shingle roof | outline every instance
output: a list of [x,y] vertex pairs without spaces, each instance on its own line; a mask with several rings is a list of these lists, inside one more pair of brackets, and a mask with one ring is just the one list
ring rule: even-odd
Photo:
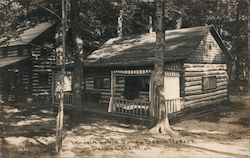
[[[85,61],[85,65],[94,66],[117,66],[140,65],[146,65],[154,63],[155,47],[156,33],[148,34],[126,38],[118,39],[120,38],[113,38],[109,40],[105,43],[99,49],[95,51],[90,55],[89,55]],[[202,39],[209,33],[211,29],[215,30],[211,25],[209,26],[204,26],[188,28],[174,30],[170,30],[165,32],[166,45],[164,55],[164,61],[172,61],[181,60],[187,58],[197,47]],[[211,31],[213,34],[217,31]]]
[[41,23],[32,28],[26,30],[22,33],[16,38],[14,38],[10,39],[5,42],[7,44],[0,46],[2,47],[11,46],[24,45],[29,43],[39,36],[40,35],[45,31],[54,25],[54,22],[43,22],[45,23]]

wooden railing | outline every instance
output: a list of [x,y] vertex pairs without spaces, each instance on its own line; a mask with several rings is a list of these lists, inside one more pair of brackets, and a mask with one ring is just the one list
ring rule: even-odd
[[166,99],[165,102],[166,109],[169,115],[170,114],[181,110],[182,108],[181,98],[176,98],[178,99]]
[[[65,106],[69,106],[69,107],[73,106],[73,93],[71,92],[64,92],[64,104]],[[56,93],[54,97],[55,97],[54,100],[54,105],[56,105],[56,106],[60,104],[60,102],[59,93]]]
[[129,100],[121,98],[118,98],[114,97],[112,101],[112,111],[110,112],[117,113],[125,114],[129,115],[138,116],[148,117],[149,115],[149,111],[150,103],[149,101],[139,100]]

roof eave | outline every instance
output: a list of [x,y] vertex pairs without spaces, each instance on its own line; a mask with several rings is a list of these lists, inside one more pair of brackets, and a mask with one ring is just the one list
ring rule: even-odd
[[233,55],[229,52],[227,48],[223,42],[222,38],[221,37],[218,33],[214,27],[213,25],[210,30],[211,34],[215,37],[214,38],[218,44],[222,51],[226,56],[229,61],[233,61],[234,59]]

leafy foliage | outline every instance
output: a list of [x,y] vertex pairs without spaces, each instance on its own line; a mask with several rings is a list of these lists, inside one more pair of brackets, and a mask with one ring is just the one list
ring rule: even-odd
[[[84,40],[84,45],[85,53],[89,53],[96,49],[110,38],[117,36],[117,19],[119,15],[119,10],[123,9],[125,14],[123,22],[123,36],[148,33],[149,15],[153,16],[153,24],[154,22],[155,7],[152,0],[126,0],[126,5],[121,5],[121,0],[77,0],[79,7],[79,20],[78,24],[80,27],[79,36]],[[165,6],[165,29],[175,29],[178,18],[182,17],[182,27],[190,27],[211,24],[215,25],[221,35],[229,48],[242,47],[247,47],[247,8],[248,0],[196,0],[182,1],[168,0]],[[58,20],[56,17],[40,6],[44,6],[60,15],[60,3],[55,0],[50,1],[42,0],[0,0],[0,7],[1,21],[0,26],[1,28],[0,35],[5,36],[17,36],[24,30],[42,21],[45,21],[49,19]],[[235,50],[233,54],[238,54]]]

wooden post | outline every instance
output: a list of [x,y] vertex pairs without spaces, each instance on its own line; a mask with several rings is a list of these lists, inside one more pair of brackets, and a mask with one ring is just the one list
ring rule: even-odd
[[62,44],[63,50],[60,55],[62,56],[61,67],[60,84],[60,100],[56,122],[56,144],[55,149],[56,147],[56,153],[61,154],[62,150],[62,138],[63,126],[64,108],[64,87],[65,65],[65,60],[66,42],[66,21],[67,23],[66,15],[67,11],[65,6],[67,6],[67,0],[62,0]]
[[152,75],[153,71],[151,71],[150,77],[149,92],[149,100],[150,104],[149,107],[150,105],[149,110],[149,114],[152,118],[153,117],[155,116],[154,109],[154,103],[155,105],[154,98],[154,92],[153,77],[153,73]]
[[115,88],[114,90],[115,86],[115,76],[113,71],[111,71],[111,95],[109,105],[108,112],[112,112],[113,110],[113,104],[114,94]]

